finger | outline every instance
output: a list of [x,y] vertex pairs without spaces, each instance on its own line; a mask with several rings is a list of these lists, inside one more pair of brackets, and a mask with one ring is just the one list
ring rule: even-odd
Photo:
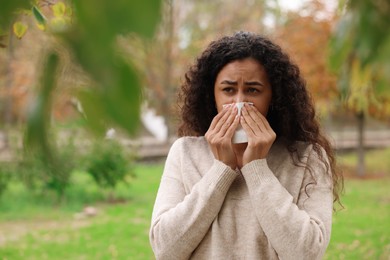
[[209,129],[214,129],[219,121],[229,110],[229,106],[226,106],[226,107],[222,109],[222,111],[215,116],[212,121],[210,125]]
[[217,114],[213,119],[211,122],[209,129],[210,130],[214,130],[219,131],[219,130],[221,127],[221,120],[226,120],[229,114],[229,112],[231,107],[230,106],[226,106],[226,107],[222,109],[222,111]]
[[[253,132],[254,133],[258,132],[262,132],[266,129],[262,129],[258,124],[257,121],[259,121],[259,118],[255,118],[258,116],[252,111],[250,111],[249,112],[248,107],[244,106],[244,107],[242,110],[242,115],[244,118],[246,124],[250,127]],[[250,114],[251,112],[252,114],[252,115]]]
[[234,114],[234,119],[230,126],[226,131],[226,132],[224,136],[231,139],[233,136],[235,132],[236,128],[237,128],[240,121],[240,115],[239,117],[237,113]]
[[276,135],[265,116],[259,112],[256,108],[251,106],[251,107],[248,108],[251,110],[250,113],[252,116],[252,120],[253,118],[253,117],[257,117],[254,121],[256,122],[258,127],[261,131],[262,138],[267,137],[265,138],[275,139]]
[[218,121],[214,129],[214,132],[220,132],[222,128],[229,126],[231,124],[228,121],[231,115],[233,108],[234,107],[230,106],[226,108],[228,109],[227,110],[224,114]]
[[[268,121],[265,116],[261,113],[253,106],[249,106],[248,108],[253,119],[254,114],[255,115],[256,115],[258,119],[255,119],[256,122],[261,123],[262,123],[266,130],[272,130],[272,129]],[[257,120],[260,119],[261,121]]]
[[240,117],[240,121],[241,125],[245,131],[246,133],[249,137],[253,137],[256,136],[254,131],[251,126],[250,126],[246,120],[246,119],[243,115],[241,116]]
[[250,116],[257,125],[261,132],[265,133],[266,132],[273,131],[266,118],[253,106],[247,106],[246,108]]
[[261,120],[261,121],[268,131],[271,130],[273,130],[266,117],[261,113],[253,106],[250,106],[250,110],[251,108]]
[[221,136],[225,136],[225,135],[227,131],[231,126],[234,121],[237,114],[237,109],[234,105],[230,110],[229,115],[225,122],[224,121],[219,131]]

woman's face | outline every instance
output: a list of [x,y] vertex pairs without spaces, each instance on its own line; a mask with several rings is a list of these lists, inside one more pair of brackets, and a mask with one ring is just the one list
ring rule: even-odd
[[224,104],[243,102],[252,102],[259,112],[266,116],[272,97],[272,90],[265,69],[259,62],[252,58],[248,58],[241,60],[236,60],[229,63],[224,66],[217,75],[214,87],[214,91],[216,106],[219,113],[222,109]]

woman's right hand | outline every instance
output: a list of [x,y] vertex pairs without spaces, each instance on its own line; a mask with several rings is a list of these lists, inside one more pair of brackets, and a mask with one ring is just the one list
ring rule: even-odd
[[232,138],[237,127],[239,123],[239,118],[237,115],[237,110],[236,106],[229,105],[216,115],[212,121],[210,127],[206,133],[205,137],[209,144],[213,153],[215,158],[229,166],[234,170],[237,166],[237,161],[236,156],[233,150],[232,143]]

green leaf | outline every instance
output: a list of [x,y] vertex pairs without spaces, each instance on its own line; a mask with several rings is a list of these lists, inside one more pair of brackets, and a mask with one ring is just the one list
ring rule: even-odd
[[104,99],[99,92],[93,89],[81,89],[77,94],[79,100],[80,100],[87,125],[90,130],[99,136],[104,136],[105,132],[107,129],[107,117],[106,112],[102,104],[102,100]]
[[329,58],[329,62],[330,68],[334,71],[338,71],[343,65],[346,61],[352,49],[352,33],[351,31],[352,17],[348,16],[344,16],[346,17],[342,18],[331,39],[329,43],[331,52]]
[[141,98],[141,91],[139,85],[138,79],[134,71],[130,69],[128,65],[121,60],[118,59],[117,64],[115,68],[117,73],[116,79],[113,85],[107,86],[105,96],[105,105],[109,116],[113,119],[114,123],[128,131],[130,133],[134,133],[137,128],[139,119]]
[[160,8],[161,0],[132,1],[130,2],[126,0],[106,1],[83,0],[83,1],[74,1],[75,11],[86,33],[90,33],[93,38],[112,37],[119,33],[135,32],[143,36],[147,36],[151,37],[154,33],[155,27],[160,18]]
[[28,27],[27,25],[21,22],[15,22],[13,25],[13,31],[15,35],[18,39],[20,39],[24,36],[27,31]]
[[47,20],[43,14],[42,13],[37,6],[33,6],[32,8],[32,12],[38,24],[39,25],[44,26],[46,24],[46,20]]

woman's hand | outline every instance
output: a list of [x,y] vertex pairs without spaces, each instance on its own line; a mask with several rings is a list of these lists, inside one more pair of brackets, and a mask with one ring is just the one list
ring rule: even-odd
[[243,165],[257,159],[262,159],[267,156],[270,149],[276,138],[276,134],[275,133],[269,124],[266,118],[253,106],[245,104],[241,111],[241,116],[240,121],[243,128],[247,134],[248,138],[248,144],[246,149],[244,152],[242,161]]
[[236,106],[230,105],[224,108],[217,116],[215,116],[208,130],[205,135],[205,137],[209,144],[213,153],[215,158],[220,161],[231,167],[232,169],[236,169],[237,165],[237,161],[236,156],[233,150],[232,143],[232,138],[237,127],[239,122],[239,118],[237,115],[237,110]]

